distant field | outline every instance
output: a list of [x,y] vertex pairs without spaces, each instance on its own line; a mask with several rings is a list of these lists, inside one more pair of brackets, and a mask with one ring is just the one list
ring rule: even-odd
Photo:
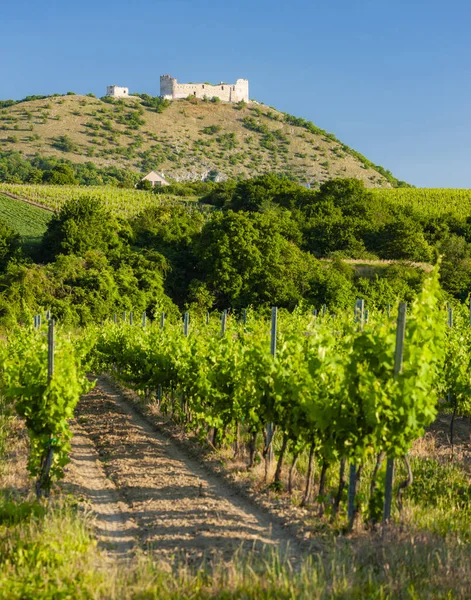
[[372,193],[380,197],[389,203],[399,206],[408,207],[414,212],[428,217],[441,216],[445,214],[453,214],[460,218],[471,216],[471,189],[448,189],[418,188],[398,188],[396,189],[378,189],[372,190]]
[[196,206],[196,197],[190,197],[183,199],[172,196],[158,195],[149,192],[132,189],[123,189],[111,186],[58,186],[18,184],[0,184],[0,192],[5,191],[44,206],[53,210],[59,210],[66,201],[73,198],[92,197],[100,201],[115,214],[124,218],[130,218],[148,207],[170,202],[187,204]]
[[39,243],[53,214],[50,212],[18,200],[13,199],[0,193],[0,219],[21,235],[25,245],[31,247]]

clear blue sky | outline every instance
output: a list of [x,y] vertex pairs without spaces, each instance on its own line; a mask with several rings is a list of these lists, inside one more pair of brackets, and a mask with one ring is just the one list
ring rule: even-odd
[[104,94],[109,83],[126,86],[135,91],[158,95],[160,74],[168,73],[183,81],[234,81],[238,77],[250,79],[250,96],[289,113],[307,118],[403,179],[420,187],[471,187],[471,35],[471,2],[464,0],[293,0],[284,3],[277,0],[190,0],[99,0],[63,1],[0,0],[0,99],[21,98],[27,95],[68,92]]

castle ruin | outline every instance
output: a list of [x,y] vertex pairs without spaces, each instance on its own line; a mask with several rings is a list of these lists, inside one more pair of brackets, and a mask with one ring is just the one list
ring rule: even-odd
[[235,84],[229,84],[221,82],[219,85],[213,85],[206,83],[190,83],[186,84],[178,83],[177,79],[173,78],[169,75],[162,75],[160,78],[160,96],[165,99],[172,100],[186,98],[189,96],[194,96],[201,99],[205,98],[210,99],[214,97],[218,98],[222,101],[231,102],[249,101],[249,82],[245,79],[238,79]]

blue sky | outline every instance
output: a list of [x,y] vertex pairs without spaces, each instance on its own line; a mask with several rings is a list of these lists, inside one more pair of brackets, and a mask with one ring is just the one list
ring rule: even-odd
[[108,84],[127,86],[132,90],[158,95],[160,74],[168,73],[182,81],[235,81],[238,77],[250,79],[250,96],[284,111],[313,121],[398,177],[420,187],[471,187],[471,37],[469,33],[471,2],[463,0],[318,0],[281,2],[277,0],[236,0],[230,3],[213,0],[82,0],[78,3],[50,0],[34,3],[29,0],[0,0],[0,99],[21,98],[27,95],[73,92],[104,95]]

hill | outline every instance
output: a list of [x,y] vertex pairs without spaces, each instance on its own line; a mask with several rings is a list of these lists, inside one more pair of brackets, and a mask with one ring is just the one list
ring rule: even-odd
[[369,187],[390,187],[400,183],[388,171],[375,165],[361,155],[311,123],[255,102],[247,104],[212,103],[192,98],[165,103],[145,95],[124,100],[100,99],[89,96],[66,95],[21,101],[8,106],[8,101],[0,103],[0,140],[4,149],[18,151],[25,157],[42,156],[55,156],[77,163],[92,162],[99,167],[112,166],[145,172],[155,168],[178,181],[200,179],[210,176],[216,178],[250,177],[270,171],[284,174],[315,187],[334,177],[357,177]]

